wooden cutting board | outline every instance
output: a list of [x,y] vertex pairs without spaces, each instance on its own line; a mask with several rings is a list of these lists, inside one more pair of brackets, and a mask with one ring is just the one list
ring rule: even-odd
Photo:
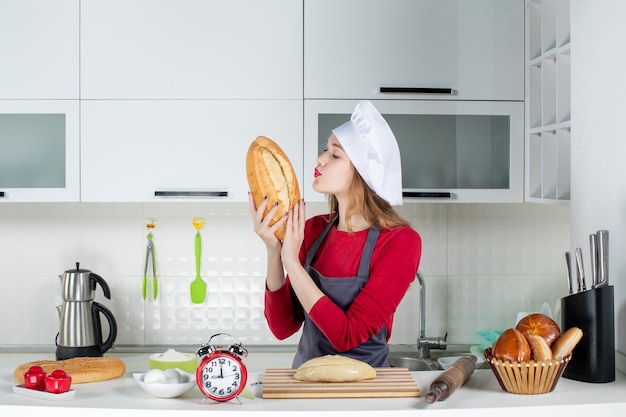
[[294,379],[295,369],[266,369],[263,382],[263,398],[375,398],[398,397],[420,397],[420,390],[407,368],[376,368],[376,379],[354,382],[307,382]]

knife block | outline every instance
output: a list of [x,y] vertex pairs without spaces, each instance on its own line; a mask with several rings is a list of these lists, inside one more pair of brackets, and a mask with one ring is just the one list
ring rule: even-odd
[[572,327],[579,327],[584,334],[572,353],[572,357],[563,374],[564,378],[585,382],[600,383],[611,382],[615,380],[615,340],[614,317],[614,286],[604,286],[573,294],[561,299],[561,327],[563,332]]

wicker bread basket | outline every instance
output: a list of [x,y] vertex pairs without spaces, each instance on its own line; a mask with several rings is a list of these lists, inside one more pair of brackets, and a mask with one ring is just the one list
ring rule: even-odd
[[503,390],[510,393],[519,394],[544,394],[553,391],[571,358],[571,353],[563,357],[553,359],[549,361],[544,361],[512,362],[499,360],[491,357],[491,348],[487,348],[483,352],[486,361],[490,367]]

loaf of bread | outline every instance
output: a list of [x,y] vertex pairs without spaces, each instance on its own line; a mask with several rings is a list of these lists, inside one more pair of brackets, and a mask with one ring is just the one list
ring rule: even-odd
[[125,363],[120,359],[112,357],[77,357],[69,359],[57,361],[51,360],[44,360],[31,362],[20,365],[16,368],[13,375],[15,380],[20,384],[24,382],[24,373],[32,366],[41,366],[47,374],[57,369],[62,369],[72,377],[72,384],[77,384],[102,381],[111,379],[123,376],[126,370]]
[[566,356],[573,351],[575,347],[583,337],[583,333],[582,330],[576,327],[572,327],[563,333],[556,341],[552,346],[552,355],[555,359],[560,358]]
[[294,378],[301,381],[324,382],[351,382],[376,378],[376,370],[367,363],[355,359],[340,355],[326,355],[320,357],[314,358],[302,364],[296,371]]
[[[247,152],[246,163],[247,178],[250,190],[257,208],[267,196],[268,202],[264,212],[264,217],[278,203],[278,208],[270,222],[270,226],[290,211],[301,198],[297,177],[290,161],[282,149],[272,140],[263,136],[258,136],[251,144]],[[279,240],[283,240],[287,226],[284,224],[274,233]]]
[[559,338],[561,333],[559,327],[555,321],[546,315],[539,313],[533,313],[524,317],[517,323],[516,328],[518,330],[523,334],[536,335],[542,336],[550,346]]
[[493,344],[492,349],[492,357],[503,361],[518,362],[527,361],[531,359],[531,351],[530,346],[525,336],[518,330],[514,328],[511,328],[504,331]]

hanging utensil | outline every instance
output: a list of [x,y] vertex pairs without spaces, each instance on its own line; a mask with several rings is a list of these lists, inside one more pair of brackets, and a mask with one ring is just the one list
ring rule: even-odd
[[152,271],[152,292],[153,300],[156,300],[158,295],[158,287],[156,266],[155,249],[154,247],[152,230],[155,228],[157,223],[156,219],[150,218],[145,220],[145,225],[148,230],[146,254],[144,273],[142,285],[142,296],[145,301],[147,297],[148,277],[148,267],[151,263]]
[[201,255],[201,238],[200,231],[203,227],[205,223],[205,218],[197,217],[192,220],[193,225],[196,230],[195,241],[195,253],[196,273],[196,277],[192,282],[190,288],[191,298],[193,303],[200,304],[204,302],[206,295],[206,284],[202,279],[200,275]]

